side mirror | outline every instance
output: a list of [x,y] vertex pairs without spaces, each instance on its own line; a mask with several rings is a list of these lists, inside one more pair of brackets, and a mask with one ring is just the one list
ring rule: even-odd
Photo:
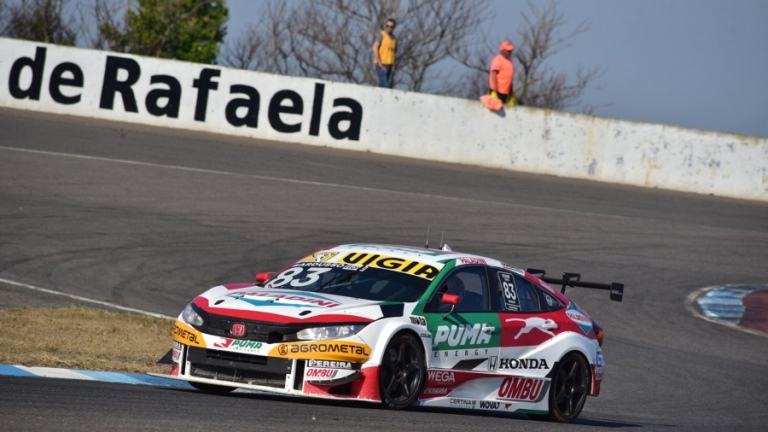
[[443,293],[441,298],[441,302],[446,304],[450,304],[454,306],[458,305],[459,303],[459,297],[460,296],[451,294]]
[[256,285],[261,286],[263,286],[263,284],[274,276],[274,273],[268,272],[260,272],[255,275]]
[[449,315],[455,310],[455,306],[459,304],[459,297],[458,295],[443,293],[441,297],[441,302],[444,304],[451,304],[451,309],[441,318],[445,319]]

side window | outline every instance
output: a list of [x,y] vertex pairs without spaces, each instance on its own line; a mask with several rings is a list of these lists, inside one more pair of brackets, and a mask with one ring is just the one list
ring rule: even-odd
[[535,290],[539,297],[539,302],[541,306],[541,311],[555,311],[561,309],[565,307],[562,302],[550,293],[545,289],[539,286],[535,286]]
[[500,310],[511,312],[521,312],[525,313],[536,312],[540,310],[537,291],[527,279],[511,273],[496,271],[497,278],[496,282],[501,299]]
[[488,293],[488,287],[486,275],[484,267],[479,266],[475,267],[463,267],[448,276],[441,285],[432,299],[429,304],[428,311],[433,312],[447,312],[451,310],[451,305],[442,303],[441,298],[444,293],[451,294],[459,296],[459,304],[455,307],[454,312],[481,312],[490,310],[490,299]]

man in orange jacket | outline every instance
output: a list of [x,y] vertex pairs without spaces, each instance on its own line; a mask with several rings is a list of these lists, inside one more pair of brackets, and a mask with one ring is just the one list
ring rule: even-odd
[[372,45],[372,49],[374,53],[374,61],[378,78],[378,83],[379,87],[389,88],[391,83],[391,78],[394,65],[397,45],[397,39],[393,33],[396,26],[396,21],[391,18],[386,21],[385,30],[382,30]]
[[514,72],[514,64],[511,57],[514,46],[510,41],[504,41],[499,46],[500,53],[493,58],[490,65],[489,84],[489,88],[491,96],[500,100],[510,106],[515,105],[515,100],[513,88]]

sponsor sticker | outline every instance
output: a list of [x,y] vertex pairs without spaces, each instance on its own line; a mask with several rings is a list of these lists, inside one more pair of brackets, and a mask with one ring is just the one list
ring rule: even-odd
[[601,380],[602,380],[604,371],[603,353],[599,348],[596,355],[595,368],[595,373],[596,379]]
[[591,321],[572,301],[568,307],[566,311],[566,315],[579,326],[582,331],[586,334],[590,332],[593,326]]
[[502,358],[499,365],[499,369],[549,369],[549,365],[545,359],[538,359],[532,358],[518,359],[514,358],[510,359]]
[[449,389],[448,387],[426,387],[423,392],[424,394],[431,395],[444,395],[448,393]]
[[466,257],[464,258],[460,258],[457,260],[459,265],[483,265],[487,264],[486,260],[481,258],[472,258]]
[[434,339],[433,345],[438,346],[442,343],[447,345],[453,348],[458,347],[481,346],[490,343],[492,336],[489,332],[483,331],[485,328],[492,327],[489,323],[476,323],[474,324],[442,325],[438,326]]
[[307,368],[305,374],[306,378],[319,378],[330,379],[335,378],[339,371],[335,369],[317,368]]
[[449,399],[449,404],[453,406],[458,408],[469,409],[474,409],[478,401],[474,400],[456,398]]
[[505,400],[532,402],[538,402],[542,400],[546,394],[549,383],[543,380],[539,379],[516,377],[510,377],[504,379],[501,384],[498,391],[498,399]]
[[339,254],[339,252],[322,252],[313,254],[301,260],[305,262],[327,262],[335,256]]
[[490,401],[479,401],[479,405],[478,403],[479,408],[483,409],[496,410],[500,408],[501,404],[500,402]]
[[453,371],[437,370],[429,370],[428,375],[428,383],[431,385],[436,385],[455,384],[456,382],[455,376]]
[[[236,298],[257,307],[273,306],[277,307],[316,308],[335,308],[341,304],[325,296],[319,294],[304,292],[297,294],[295,292],[274,290],[274,292],[266,292],[262,291],[244,294],[238,294]],[[284,278],[286,272],[282,274]]]
[[317,342],[295,343],[281,344],[269,351],[269,355],[278,357],[302,359],[313,360],[332,360],[346,362],[363,362],[367,360],[370,355],[370,347],[362,343],[350,342],[327,342],[319,341]]
[[406,259],[388,256],[376,253],[360,252],[351,252],[341,257],[339,261],[345,263],[379,268],[407,273],[419,277],[431,280],[439,273],[439,268],[428,264]]
[[353,369],[352,363],[348,362],[339,361],[319,360],[310,359],[306,362],[308,367],[324,368],[341,369]]
[[520,310],[520,302],[516,287],[515,287],[513,275],[508,273],[498,272],[498,278],[499,288],[503,295],[506,310],[516,312]]
[[206,344],[202,337],[202,333],[177,320],[172,331],[172,335],[174,340],[180,343],[200,347],[206,347]]
[[427,326],[426,320],[424,317],[420,316],[412,316],[410,317],[409,318],[411,323],[415,325],[423,326]]

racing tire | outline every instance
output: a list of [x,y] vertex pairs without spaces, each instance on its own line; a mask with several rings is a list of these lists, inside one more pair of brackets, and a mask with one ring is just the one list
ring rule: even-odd
[[191,386],[200,391],[211,394],[216,394],[220,395],[227,394],[235,390],[234,387],[223,386],[197,382],[188,382]]
[[537,420],[546,420],[564,423],[571,423],[578,417],[583,408],[590,389],[590,369],[589,365],[584,357],[572,352],[563,357],[558,363],[553,372],[549,397],[549,413],[544,415],[528,414],[530,418]]
[[420,342],[415,336],[409,333],[398,333],[390,340],[385,350],[379,370],[379,391],[382,404],[387,408],[394,409],[405,409],[413,405],[417,400],[424,386],[426,374],[425,355]]

